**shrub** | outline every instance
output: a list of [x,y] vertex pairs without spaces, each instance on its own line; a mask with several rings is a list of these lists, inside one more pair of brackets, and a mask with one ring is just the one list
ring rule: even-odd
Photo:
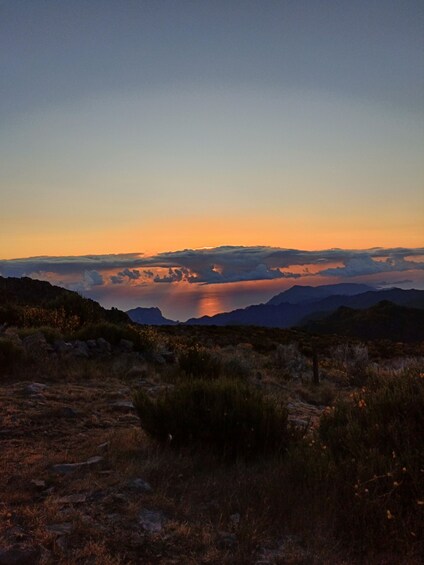
[[300,352],[298,344],[294,342],[287,344],[278,344],[274,353],[273,359],[275,367],[280,370],[283,370],[287,377],[301,377],[303,373],[307,370],[308,365],[306,357]]
[[42,326],[40,327],[23,328],[19,331],[19,335],[22,339],[30,335],[38,333],[42,333],[48,343],[52,343],[56,340],[63,339],[63,335],[57,328],[49,326]]
[[286,410],[267,399],[257,390],[253,390],[243,383],[232,380],[217,380],[211,381],[197,379],[179,384],[172,390],[164,393],[155,400],[151,400],[144,391],[138,391],[134,397],[134,405],[140,419],[142,428],[151,436],[161,442],[171,441],[172,446],[200,446],[210,449],[226,458],[234,458],[240,456],[250,457],[272,451],[280,451],[286,446],[288,438]]
[[222,359],[214,352],[212,352],[206,348],[197,346],[193,346],[181,351],[179,358],[179,365],[181,369],[188,376],[196,378],[218,378],[222,371]]
[[237,355],[232,355],[222,360],[222,374],[236,379],[245,379],[249,378],[252,374],[253,370],[252,365],[246,358],[239,354],[235,354]]
[[144,353],[149,354],[153,352],[157,349],[157,342],[158,338],[156,332],[150,328],[141,328],[134,325],[130,325],[116,324],[108,322],[99,322],[94,324],[89,324],[83,327],[78,331],[68,335],[69,339],[87,340],[92,339],[103,338],[113,345],[118,345],[122,339],[133,341],[135,349]]
[[422,515],[422,503],[424,496],[423,452],[424,448],[424,379],[419,376],[405,374],[401,377],[373,380],[370,389],[354,394],[349,401],[339,401],[333,410],[322,417],[319,430],[319,435],[335,468],[335,472],[331,478],[338,486],[339,506],[338,516],[340,529],[348,536],[357,536],[357,543],[374,547],[381,545],[389,546],[397,544],[397,549],[424,535]]
[[368,377],[369,359],[368,350],[367,346],[360,344],[345,344],[337,346],[333,353],[334,357],[340,368],[346,373],[349,383],[355,386],[361,386],[366,383]]

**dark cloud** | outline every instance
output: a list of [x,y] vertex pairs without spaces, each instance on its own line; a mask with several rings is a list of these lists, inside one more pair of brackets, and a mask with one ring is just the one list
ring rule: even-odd
[[94,255],[53,257],[44,256],[20,259],[4,260],[0,260],[0,273],[4,276],[27,276],[32,273],[37,272],[52,272],[63,275],[70,274],[87,270],[95,270],[100,271],[110,269],[134,268],[143,265],[145,260],[140,253],[128,253],[126,254]]
[[118,276],[124,277],[128,277],[128,279],[132,280],[136,280],[140,278],[141,274],[139,270],[126,268],[127,269],[121,270],[123,271],[118,272]]
[[364,255],[350,258],[344,261],[344,266],[340,267],[324,269],[319,273],[325,276],[348,277],[354,277],[379,273],[395,272],[399,272],[411,270],[420,270],[424,269],[424,262],[417,262],[406,260],[401,255],[395,255],[382,260],[374,260],[371,256]]
[[168,283],[179,282],[183,280],[188,280],[189,272],[185,269],[176,269],[168,268],[168,274],[163,276],[157,275],[153,279],[155,283]]

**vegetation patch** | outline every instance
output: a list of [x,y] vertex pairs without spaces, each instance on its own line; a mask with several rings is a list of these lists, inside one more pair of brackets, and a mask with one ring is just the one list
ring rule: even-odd
[[260,391],[249,388],[246,384],[235,380],[221,379],[213,381],[196,379],[177,385],[173,390],[165,392],[154,401],[143,391],[137,392],[134,397],[134,405],[141,422],[141,426],[149,435],[163,443],[168,442],[174,446],[200,446],[211,449],[227,458],[252,457],[269,452],[282,451],[288,444],[287,411],[266,398]]

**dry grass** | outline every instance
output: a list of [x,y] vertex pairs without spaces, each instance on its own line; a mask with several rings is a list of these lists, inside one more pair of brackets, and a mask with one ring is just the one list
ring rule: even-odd
[[[248,464],[243,462],[227,465],[200,451],[160,448],[145,436],[134,413],[115,402],[130,400],[134,386],[140,386],[140,375],[126,376],[134,361],[131,356],[101,361],[76,360],[65,364],[55,359],[45,359],[20,370],[19,375],[2,380],[0,387],[1,448],[0,547],[18,546],[39,548],[40,563],[64,565],[83,564],[112,565],[131,564],[212,564],[245,565],[259,563],[303,565],[312,564],[332,565],[418,563],[413,556],[376,555],[355,557],[353,548],[342,547],[333,535],[336,526],[332,524],[331,491],[315,493],[316,485],[292,488],[289,481],[299,464],[294,455],[288,465],[287,458],[272,458]],[[314,389],[304,382],[286,380],[262,351],[256,353],[250,346],[225,350],[224,358],[236,354],[251,363],[255,370],[247,377],[252,386],[263,386],[267,393],[289,404],[290,419],[309,419],[316,425],[321,411],[319,405],[324,398],[331,403],[336,394],[348,394],[349,390],[331,378],[338,373],[336,365],[326,364],[327,382]],[[144,369],[142,386],[151,391],[179,378],[177,367],[147,365]],[[138,521],[142,509],[161,511],[164,527],[157,533],[145,531]],[[105,458],[98,465],[63,475],[52,472],[55,464],[80,462],[97,455]],[[49,385],[38,397],[25,394],[25,385],[34,381]],[[152,492],[137,491],[130,485],[138,477],[151,484]]]

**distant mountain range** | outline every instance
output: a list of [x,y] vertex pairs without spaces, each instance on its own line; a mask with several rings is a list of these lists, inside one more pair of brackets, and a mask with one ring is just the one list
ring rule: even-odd
[[351,296],[356,295],[370,291],[376,291],[375,287],[366,284],[348,283],[340,283],[338,284],[326,285],[316,286],[318,287],[296,285],[283,292],[280,293],[269,300],[266,304],[273,305],[279,305],[283,303],[298,304],[302,302],[308,302],[326,298],[330,296],[336,295]]
[[156,307],[138,307],[127,311],[126,313],[133,322],[144,325],[177,325],[179,322],[164,318],[160,309]]
[[305,287],[295,286],[271,299],[267,304],[254,305],[249,307],[215,315],[189,319],[185,324],[192,325],[253,325],[271,327],[287,328],[301,325],[312,318],[323,318],[343,306],[354,309],[363,309],[372,307],[382,301],[389,301],[397,305],[415,308],[424,308],[424,291],[414,290],[404,290],[396,288],[384,290],[378,290],[366,285],[341,284],[316,287]]

